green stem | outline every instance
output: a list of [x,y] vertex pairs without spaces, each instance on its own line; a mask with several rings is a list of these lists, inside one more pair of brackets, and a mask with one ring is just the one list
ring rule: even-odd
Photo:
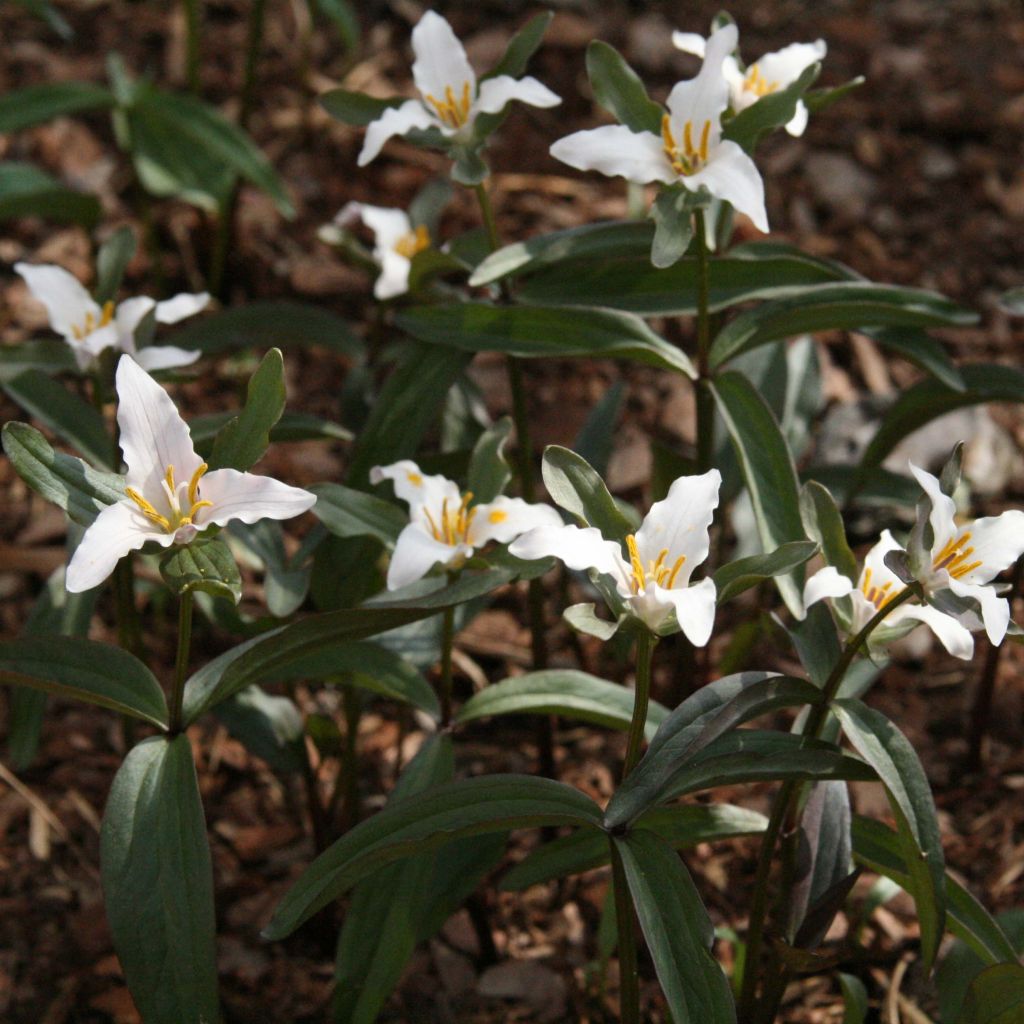
[[183,696],[190,652],[192,628],[193,596],[192,591],[187,591],[181,596],[179,608],[179,623],[174,682],[172,692],[168,732],[173,736],[181,732]]
[[193,93],[198,95],[200,91],[199,69],[200,64],[201,22],[201,0],[184,0],[186,27],[186,78],[189,90]]
[[480,207],[484,225],[488,235],[490,249],[492,253],[500,247],[500,239],[488,190],[485,183],[481,182],[473,187]]
[[454,606],[450,606],[443,612],[441,658],[440,692],[441,714],[441,727],[444,728],[450,725],[452,717],[452,691],[453,687],[452,672],[452,651],[454,635],[454,618],[455,610]]
[[[789,780],[783,784],[774,799],[768,825],[763,837],[756,871],[748,929],[743,982],[740,996],[738,1017],[741,1022],[752,1022],[764,932],[768,908],[768,885],[773,855],[784,824],[790,819],[801,785],[797,780]],[[821,700],[810,709],[802,735],[818,739],[829,713],[829,706],[836,695],[850,665],[871,634],[895,608],[919,594],[917,586],[909,586],[875,614],[847,644],[824,685]],[[783,879],[780,896],[781,906],[788,902],[791,879]],[[795,835],[798,822],[791,822],[791,834]]]
[[639,983],[637,964],[637,948],[634,921],[634,910],[623,865],[614,838],[609,837],[617,930],[620,980],[620,1024],[640,1024]]
[[694,234],[696,246],[697,274],[697,379],[695,383],[696,393],[696,452],[698,473],[706,473],[711,467],[714,450],[714,398],[710,388],[711,378],[709,361],[710,345],[710,272],[704,211],[699,209],[694,212]]
[[650,694],[652,655],[658,637],[645,629],[639,635],[637,641],[637,656],[634,707],[628,734],[627,749],[621,779],[625,780],[638,762],[644,738]]

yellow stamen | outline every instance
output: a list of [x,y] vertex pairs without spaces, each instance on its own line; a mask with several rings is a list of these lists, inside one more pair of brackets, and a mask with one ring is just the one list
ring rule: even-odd
[[635,535],[631,534],[626,537],[626,541],[630,559],[632,575],[631,588],[635,594],[639,593],[644,587],[646,577],[644,571],[642,562],[640,558],[636,542]]
[[635,595],[645,590],[649,581],[666,589],[672,589],[679,573],[686,560],[685,556],[678,557],[670,568],[666,563],[670,551],[667,547],[660,551],[656,559],[649,560],[648,569],[644,570],[635,537],[633,534],[627,536],[626,543],[630,558],[631,574],[630,586]]
[[675,582],[678,575],[686,560],[686,556],[679,556],[675,562],[669,574],[665,588],[670,590],[674,588]]
[[492,524],[498,524],[505,521],[508,517],[508,513],[503,510],[495,509],[490,512],[488,518]]
[[753,93],[759,98],[774,92],[779,88],[779,82],[768,82],[764,77],[760,70],[758,65],[754,64],[748,71],[743,84],[744,89]]
[[169,513],[165,515],[157,511],[156,507],[132,487],[126,488],[126,494],[139,508],[143,515],[158,525],[167,533],[175,533],[181,526],[194,525],[197,514],[204,508],[214,506],[212,501],[198,498],[198,490],[200,479],[208,468],[207,463],[201,463],[194,473],[187,487],[187,495],[189,506],[186,514],[180,506],[178,491],[181,485],[176,485],[174,465],[167,466],[162,483]]
[[[204,462],[195,470],[188,487],[188,498],[191,505],[196,506],[196,495],[199,482],[208,469],[208,464]],[[212,504],[208,502],[204,504]]]
[[428,509],[424,508],[423,511],[428,521],[433,536],[435,540],[442,540],[441,534],[436,522]]
[[980,559],[968,563],[968,559],[976,549],[968,544],[972,536],[971,530],[949,540],[933,559],[933,566],[934,570],[945,569],[953,579],[959,579],[981,566],[984,562]]
[[708,147],[710,130],[711,124],[709,120],[705,120],[701,135],[700,148],[700,159],[702,163],[706,163],[708,156]]
[[683,127],[682,146],[679,145],[672,131],[669,115],[665,114],[662,119],[661,131],[664,151],[674,171],[681,176],[688,176],[697,172],[707,163],[709,152],[711,121],[706,119],[702,124],[699,146],[695,147],[693,141],[694,122],[687,120]]
[[125,490],[128,497],[137,505],[144,516],[162,526],[165,531],[172,532],[170,521],[156,510],[153,505],[134,489],[128,486]]
[[425,225],[418,225],[415,230],[402,236],[393,247],[395,252],[408,259],[412,259],[419,252],[430,247],[430,238],[428,230]]
[[458,129],[464,126],[468,120],[471,103],[471,88],[468,80],[463,83],[460,97],[456,99],[454,91],[450,85],[445,88],[444,99],[439,99],[430,94],[425,94],[424,99],[429,105],[433,107],[439,119],[449,128]]

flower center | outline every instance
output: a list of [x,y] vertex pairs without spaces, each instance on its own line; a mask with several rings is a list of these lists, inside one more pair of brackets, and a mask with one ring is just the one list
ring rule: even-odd
[[446,86],[444,98],[439,99],[430,94],[425,94],[425,100],[434,110],[437,116],[445,126],[456,130],[464,126],[468,121],[471,102],[471,89],[469,81],[463,81],[461,96],[457,99],[451,86]]
[[768,82],[761,73],[758,64],[754,63],[748,70],[743,82],[743,89],[752,93],[759,98],[774,92],[779,88],[779,82]]
[[934,556],[933,565],[934,570],[946,569],[951,578],[958,579],[982,565],[982,560],[968,561],[969,557],[974,553],[974,546],[968,546],[972,536],[971,531],[966,531],[962,534],[953,538]]
[[[157,524],[167,533],[174,533],[182,526],[193,525],[197,514],[203,507],[212,507],[212,501],[197,498],[199,481],[208,469],[208,465],[204,462],[197,468],[190,481],[175,482],[173,465],[169,465],[161,484],[168,507],[168,515],[161,514],[154,505],[133,488],[126,488],[126,494],[135,503],[146,518]],[[182,514],[185,507],[182,501],[182,492],[184,488],[187,501],[188,513]]]
[[424,506],[423,511],[434,539],[451,546],[465,542],[476,511],[468,507],[473,496],[471,492],[465,492],[460,503],[457,507],[451,507],[447,498],[442,502],[440,513],[437,518]]
[[893,581],[889,581],[881,586],[872,586],[872,569],[865,567],[862,576],[860,588],[865,597],[876,609],[880,610],[889,604],[902,592],[902,588],[896,591],[892,591]]
[[72,325],[72,332],[75,341],[81,341],[95,330],[109,325],[113,319],[115,308],[113,300],[108,300],[103,306],[98,320],[91,311],[87,313],[83,325]]
[[679,556],[671,567],[665,563],[669,553],[667,548],[661,550],[656,560],[649,560],[646,570],[638,550],[635,535],[631,534],[625,538],[630,557],[631,573],[630,585],[634,594],[639,594],[647,589],[648,581],[665,589],[672,589],[679,573],[686,560],[685,556]]
[[689,120],[684,123],[681,145],[673,135],[669,114],[664,114],[661,131],[665,153],[676,173],[682,176],[689,176],[697,172],[707,163],[711,121],[705,119],[701,131],[699,144],[695,147],[693,143],[693,121]]
[[393,247],[395,252],[404,257],[411,260],[416,254],[430,247],[430,237],[426,225],[419,225],[412,231],[407,233],[400,238]]

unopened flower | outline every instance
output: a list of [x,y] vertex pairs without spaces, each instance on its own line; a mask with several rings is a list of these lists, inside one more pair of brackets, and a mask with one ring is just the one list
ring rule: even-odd
[[[721,69],[730,91],[730,106],[735,113],[741,112],[763,97],[784,89],[796,81],[805,70],[825,57],[828,45],[820,39],[812,43],[793,43],[778,51],[765,54],[745,70],[741,69],[739,62],[731,53],[725,57]],[[674,45],[682,51],[704,58],[708,41],[698,34],[676,31],[672,37]],[[802,136],[808,120],[808,109],[800,99],[793,117],[784,127],[791,136]]]
[[100,306],[74,276],[61,267],[52,265],[34,265],[18,262],[13,268],[25,281],[34,297],[46,307],[51,326],[71,347],[80,371],[89,370],[102,352],[109,347],[127,353],[145,369],[154,370],[187,365],[198,359],[201,353],[170,346],[149,346],[138,349],[134,333],[143,319],[153,310],[158,323],[172,324],[201,311],[209,302],[210,295],[182,293],[167,301],[158,302],[148,297],[130,298],[118,304],[108,301]]
[[510,101],[517,100],[536,107],[551,107],[561,102],[559,97],[533,77],[515,79],[508,75],[498,75],[479,83],[462,46],[446,20],[434,11],[427,11],[412,31],[412,45],[415,56],[412,75],[421,98],[409,100],[397,107],[390,108],[368,126],[358,165],[363,167],[376,157],[387,140],[396,135],[405,135],[414,130],[437,129],[445,136],[456,141],[469,141],[476,115],[499,113]]
[[371,483],[392,480],[395,495],[409,505],[409,522],[398,537],[388,570],[387,585],[390,590],[398,589],[421,579],[436,565],[456,570],[479,548],[491,541],[507,543],[536,527],[562,525],[558,513],[549,506],[500,495],[490,502],[472,506],[472,493],[461,493],[456,483],[440,475],[425,475],[412,460],[402,460],[391,465],[373,467],[370,475]]
[[[883,530],[879,541],[866,554],[863,567],[856,585],[833,566],[826,566],[808,578],[804,586],[803,601],[806,608],[824,599],[830,600],[845,634],[849,637],[856,636],[873,617],[892,603],[905,589],[905,585],[885,563],[885,555],[902,548],[887,530]],[[920,624],[927,625],[951,655],[966,660],[973,656],[973,639],[968,629],[955,618],[927,604],[915,603],[901,603],[885,616],[870,638],[873,646],[880,647]]]
[[664,500],[654,503],[635,535],[627,536],[628,559],[617,542],[605,539],[597,528],[566,525],[537,528],[510,545],[511,554],[529,560],[553,555],[573,570],[594,570],[610,577],[629,611],[655,633],[675,628],[670,617],[674,614],[676,624],[696,647],[705,645],[710,638],[715,612],[716,588],[710,577],[691,585],[691,573],[706,560],[709,549],[709,529],[718,500],[721,476],[716,469],[702,475],[677,478]]
[[120,443],[127,468],[124,499],[104,509],[86,531],[67,569],[66,586],[69,592],[87,591],[104,580],[122,557],[152,541],[163,547],[190,542],[197,534],[211,526],[221,526],[232,520],[250,524],[264,518],[287,519],[306,511],[317,501],[314,494],[267,477],[226,468],[211,471],[194,450],[189,429],[167,394],[132,358],[121,356],[116,373]]
[[721,116],[729,105],[729,86],[722,74],[723,61],[736,45],[737,31],[733,24],[717,30],[708,41],[704,63],[696,78],[677,83],[669,95],[660,134],[637,132],[618,124],[574,133],[556,142],[549,150],[554,157],[580,170],[594,170],[639,184],[651,183],[678,184],[695,193],[702,188],[716,198],[729,202],[740,212],[746,214],[760,231],[768,232],[763,182],[754,162],[737,143],[722,138]]

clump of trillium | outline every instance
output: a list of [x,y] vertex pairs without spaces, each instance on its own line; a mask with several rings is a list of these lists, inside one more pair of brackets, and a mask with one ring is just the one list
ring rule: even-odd
[[472,492],[462,493],[455,482],[441,475],[426,475],[412,460],[402,460],[391,465],[374,467],[369,475],[373,484],[392,481],[395,495],[409,506],[409,522],[397,539],[387,574],[387,587],[393,591],[424,578],[436,565],[455,572],[480,548],[491,542],[506,544],[533,528],[561,526],[561,520],[557,512],[548,505],[529,503],[522,499],[500,495],[489,502],[474,505]]
[[660,135],[646,131],[638,132],[622,125],[610,125],[571,134],[551,145],[551,155],[578,170],[594,170],[638,184],[660,183],[678,185],[695,194],[703,190],[748,216],[759,231],[768,232],[763,181],[751,157],[735,142],[722,138],[722,115],[730,106],[730,87],[723,74],[723,62],[737,44],[736,26],[727,25],[715,31],[707,42],[703,65],[695,78],[675,84],[667,100],[667,110],[662,117]]
[[532,76],[516,79],[508,75],[496,75],[479,82],[462,45],[445,19],[433,11],[427,11],[412,31],[412,45],[415,57],[412,68],[414,81],[420,96],[388,109],[367,127],[364,144],[358,158],[358,166],[365,166],[377,156],[385,143],[395,135],[403,136],[415,131],[435,130],[452,143],[466,145],[472,143],[474,124],[479,114],[499,114],[509,102],[515,100],[537,107],[552,107],[561,102],[559,97]]
[[92,589],[110,575],[120,558],[152,541],[161,547],[189,544],[202,531],[236,520],[250,524],[265,518],[285,520],[310,509],[317,499],[314,494],[270,478],[226,468],[211,471],[194,449],[189,430],[167,393],[130,357],[122,355],[116,370],[120,443],[126,465],[124,499],[102,510],[83,536],[66,571],[66,587],[71,593]]
[[35,265],[18,262],[13,268],[25,281],[34,297],[46,307],[51,327],[64,338],[74,354],[78,368],[84,372],[92,370],[102,353],[108,349],[126,353],[147,370],[157,370],[188,365],[196,361],[202,353],[165,345],[138,347],[136,333],[144,319],[152,312],[157,323],[170,324],[176,323],[203,310],[211,300],[208,293],[182,293],[162,303],[146,296],[130,298],[120,303],[108,301],[101,306],[74,276],[62,267],[51,265]]
[[[732,52],[723,59],[721,72],[729,87],[729,105],[734,114],[743,111],[765,96],[783,90],[796,81],[805,70],[825,57],[828,45],[821,38],[812,43],[793,43],[778,51],[765,54],[746,69]],[[675,31],[672,37],[673,44],[682,51],[705,59],[708,41],[698,34]],[[805,102],[799,100],[793,118],[784,126],[791,136],[802,136],[808,121],[808,112]]]
[[721,475],[716,469],[701,475],[680,477],[672,484],[665,499],[654,503],[637,531],[626,538],[625,552],[617,541],[606,539],[597,528],[566,525],[537,527],[509,546],[513,556],[529,560],[555,556],[572,570],[588,570],[611,579],[614,589],[609,593],[618,596],[612,608],[640,622],[653,634],[664,635],[681,630],[695,646],[704,646],[711,636],[716,604],[716,586],[709,577],[692,583],[692,572],[706,560],[709,550],[709,528],[718,504]]

